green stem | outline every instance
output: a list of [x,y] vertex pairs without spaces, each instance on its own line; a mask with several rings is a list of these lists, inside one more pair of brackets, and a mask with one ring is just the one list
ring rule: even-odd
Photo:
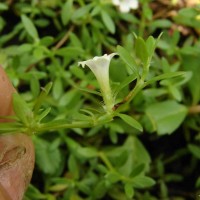
[[89,122],[82,122],[66,123],[62,123],[58,121],[59,122],[54,121],[56,122],[50,122],[42,124],[39,125],[37,129],[37,132],[41,132],[50,131],[62,129],[75,128],[85,128],[92,127],[93,125],[93,123]]
[[37,127],[35,131],[36,133],[40,133],[48,131],[52,131],[56,130],[72,128],[88,128],[107,123],[113,120],[113,116],[111,115],[106,115],[108,114],[101,116],[98,118],[94,120],[86,121],[75,121],[71,123],[66,123],[66,121],[64,120],[56,120],[51,122],[40,124]]
[[99,152],[98,154],[101,159],[110,171],[115,171],[115,169],[112,165],[107,157],[104,152]]
[[140,90],[141,92],[141,90],[144,86],[144,82],[141,78],[137,83],[134,89],[130,91],[128,95],[127,95],[123,101],[127,103],[129,103],[136,95]]
[[130,102],[136,95],[140,91],[146,86],[145,80],[148,74],[149,70],[150,60],[147,60],[149,61],[145,64],[143,73],[141,79],[137,80],[136,86],[134,87],[124,99],[121,104],[126,104]]
[[140,22],[139,31],[138,35],[141,37],[143,37],[144,33],[145,25],[145,15],[144,10],[146,9],[142,8],[142,14]]
[[147,62],[145,63],[144,63],[142,76],[141,79],[143,81],[145,81],[149,72],[149,70],[151,58],[148,58]]
[[127,182],[132,182],[132,179],[121,174],[113,167],[111,163],[107,157],[104,152],[99,152],[99,154],[98,154],[101,159],[107,167],[111,172],[115,172],[117,176],[121,179],[120,180]]

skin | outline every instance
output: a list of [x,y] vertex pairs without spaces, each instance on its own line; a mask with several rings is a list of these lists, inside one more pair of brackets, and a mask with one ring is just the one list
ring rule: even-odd
[[[0,135],[0,200],[22,200],[25,191],[30,181],[33,171],[35,158],[34,153],[34,147],[32,141],[30,137],[24,134],[19,133],[12,135]],[[16,92],[9,80],[6,74],[0,65],[0,116],[8,116],[14,114],[12,106],[12,93]],[[4,119],[0,119],[0,123],[6,123],[9,121]]]

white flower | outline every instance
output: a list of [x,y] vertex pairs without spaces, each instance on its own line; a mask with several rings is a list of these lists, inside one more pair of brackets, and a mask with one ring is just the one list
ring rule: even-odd
[[112,0],[112,3],[117,6],[119,6],[120,11],[125,13],[130,11],[130,9],[137,9],[139,5],[138,0]]
[[110,62],[113,57],[114,56],[118,54],[114,53],[113,53],[109,55],[106,54],[102,56],[99,57],[97,56],[92,59],[90,59],[86,61],[79,62],[78,64],[82,66],[84,68],[86,64],[94,74],[100,86],[101,92],[104,100],[106,112],[112,112],[112,109],[114,105],[114,101],[112,93],[109,82],[109,70]]

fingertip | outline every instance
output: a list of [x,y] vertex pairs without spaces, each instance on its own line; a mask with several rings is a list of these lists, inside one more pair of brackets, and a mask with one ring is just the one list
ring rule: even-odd
[[12,200],[1,184],[0,185],[0,200]]

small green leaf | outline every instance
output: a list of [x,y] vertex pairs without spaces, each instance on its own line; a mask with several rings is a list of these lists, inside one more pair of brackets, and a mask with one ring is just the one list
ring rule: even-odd
[[170,28],[172,26],[172,22],[170,20],[166,19],[160,19],[152,21],[151,26],[151,28],[155,29],[158,28]]
[[51,110],[50,106],[49,108],[45,109],[42,113],[37,116],[39,122],[48,115]]
[[33,23],[26,15],[22,15],[21,17],[23,25],[24,25],[25,29],[30,36],[36,41],[39,39],[38,33],[36,28],[35,27]]
[[107,175],[106,173],[105,179],[106,178],[112,183],[118,183],[116,182],[120,181],[121,177],[118,173],[109,171]]
[[119,113],[118,116],[125,122],[136,129],[142,132],[143,130],[143,128],[140,123],[130,116],[128,115]]
[[84,53],[83,49],[79,47],[62,47],[64,48],[57,49],[55,52],[56,55],[67,57],[71,58],[75,58],[82,54],[83,53]]
[[151,36],[150,35],[146,41],[146,48],[148,52],[149,57],[151,58],[153,56],[155,48],[156,48],[156,40]]
[[154,125],[159,135],[168,134],[169,134],[175,131],[180,125],[183,121],[186,116],[188,110],[187,109],[184,105],[179,104],[175,101],[171,100],[167,100],[169,101],[160,102],[153,104],[152,104],[146,109],[146,113],[150,120]]
[[36,100],[35,104],[33,108],[34,113],[36,114],[37,112],[40,108],[43,102],[46,98],[49,93],[53,83],[51,82],[50,82],[43,88],[42,89],[42,90],[39,96]]
[[42,59],[44,56],[44,47],[39,45],[37,45],[37,46],[33,51],[33,57],[34,57],[38,60]]
[[176,76],[172,78],[170,78],[167,80],[163,80],[159,83],[162,85],[165,85],[165,83],[167,83],[166,86],[168,83],[169,83],[174,86],[180,86],[184,84],[190,80],[192,76],[192,72],[188,71],[187,72],[183,72],[183,74],[179,76]]
[[196,181],[195,186],[197,188],[199,188],[200,186],[200,176],[199,176]]
[[80,192],[82,192],[86,194],[90,194],[91,192],[91,188],[89,184],[87,184],[88,182],[87,183],[88,179],[84,179],[83,181],[78,181],[77,185],[77,189],[78,188]]
[[32,112],[25,101],[23,99],[18,93],[14,93],[13,96],[13,108],[16,115],[21,121],[22,122],[26,125],[30,124],[29,123],[29,122],[28,118],[31,117]]
[[157,76],[149,80],[144,84],[147,85],[154,83],[154,82],[166,79],[168,79],[180,76],[186,76],[184,75],[188,72],[184,72],[178,71],[180,72],[168,72]]
[[144,188],[153,186],[155,183],[155,182],[152,178],[141,175],[141,176],[134,177],[132,180],[133,180],[133,183],[134,187],[139,188]]
[[[17,122],[11,122],[7,123],[0,123],[0,135],[3,135],[7,133],[12,134],[18,133],[22,131],[19,130],[23,129],[23,126]],[[0,118],[1,120],[3,117],[1,119],[1,115]]]
[[[31,184],[30,183],[27,189],[26,195],[25,195],[25,199],[24,200],[39,199],[46,199],[46,195],[41,193],[36,187]],[[29,197],[26,198],[27,195]]]
[[31,91],[33,95],[34,99],[35,98],[39,95],[40,89],[40,84],[38,79],[34,76],[32,76],[30,81],[30,85]]
[[52,44],[54,40],[54,38],[50,36],[46,36],[44,37],[40,40],[40,44],[43,46],[48,46]]
[[9,7],[8,6],[6,3],[0,3],[0,11],[8,10]]
[[78,163],[75,157],[73,157],[75,156],[71,154],[69,157],[68,162],[68,167],[70,171],[73,175],[74,178],[78,179],[79,177],[79,173],[80,171]]
[[[48,188],[50,190],[48,191],[55,192],[60,192],[68,188],[69,186],[70,185],[66,183],[64,184],[57,184],[52,186]],[[49,196],[48,199],[49,200],[55,200],[54,197],[50,198]]]
[[33,137],[33,140],[35,145],[36,159],[36,163],[39,168],[46,174],[53,174],[58,170],[59,170],[61,162],[61,154],[58,147],[59,143],[56,140],[50,143],[43,139],[38,137]]
[[62,10],[61,11],[61,18],[63,25],[67,25],[72,15],[73,5],[73,0],[68,0],[63,6]]
[[127,182],[124,186],[125,193],[128,198],[132,199],[134,195],[134,189],[132,184],[128,183]]
[[77,149],[77,153],[80,155],[82,156],[80,157],[90,158],[97,157],[97,153],[98,153],[96,149],[91,147],[80,147]]
[[141,37],[137,37],[135,45],[136,55],[136,57],[137,55],[139,59],[140,57],[140,59],[144,64],[148,63],[148,59],[149,57],[146,45],[144,41]]
[[197,158],[200,159],[200,147],[196,145],[192,144],[190,144],[189,143],[188,148],[193,155]]
[[33,48],[33,46],[34,45],[25,43],[23,44],[19,46],[18,45],[18,50],[19,54],[27,53],[28,52],[32,50]]
[[107,29],[113,34],[115,33],[115,25],[112,19],[108,13],[104,11],[101,11],[101,14],[102,20],[104,23]]
[[94,189],[92,193],[92,197],[90,198],[95,199],[103,199],[104,196],[108,188],[107,187],[109,186],[107,186],[105,181],[103,180],[99,180],[101,181],[97,182],[96,187],[95,185]]
[[63,83],[60,77],[59,77],[55,79],[52,89],[52,94],[55,99],[59,99],[63,93]]
[[133,177],[137,176],[144,171],[145,171],[145,164],[143,163],[136,165],[133,169],[130,176]]
[[90,93],[98,96],[102,96],[103,95],[99,92],[94,90],[78,87],[77,85],[73,85],[73,87],[83,92]]
[[134,59],[126,49],[120,46],[117,46],[117,51],[120,57],[129,67],[133,72],[134,73],[135,73],[137,77],[139,77],[138,68],[136,63]]
[[88,5],[83,6],[79,8],[74,11],[71,17],[71,19],[73,22],[80,19],[81,18],[87,17],[89,14],[90,9],[94,6],[92,4],[88,4]]
[[193,105],[198,104],[198,103],[200,100],[200,84],[196,84],[200,82],[200,75],[199,77],[200,71],[200,67],[199,53],[195,55],[184,55],[182,56],[183,62],[182,60],[183,70],[187,71],[191,71],[192,73],[192,77],[188,83],[187,86],[191,96],[191,100]]

